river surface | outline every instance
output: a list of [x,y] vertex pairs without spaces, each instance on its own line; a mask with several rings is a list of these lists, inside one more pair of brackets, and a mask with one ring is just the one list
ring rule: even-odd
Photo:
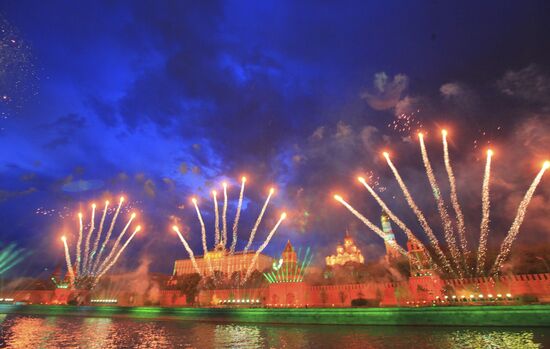
[[146,320],[123,318],[106,318],[51,316],[0,315],[0,348],[96,348],[100,349],[119,348],[292,348],[343,348],[347,349],[364,348],[537,348],[550,347],[550,328],[474,328],[390,326],[343,326],[321,325],[285,325],[221,323],[168,320]]

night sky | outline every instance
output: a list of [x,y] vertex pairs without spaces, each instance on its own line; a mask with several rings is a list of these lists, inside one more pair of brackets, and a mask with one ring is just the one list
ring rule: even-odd
[[[280,253],[288,238],[297,246],[312,246],[318,260],[332,252],[348,228],[367,259],[378,259],[383,252],[383,242],[331,198],[336,191],[372,220],[379,222],[380,208],[354,178],[359,174],[371,176],[382,196],[420,236],[419,227],[379,152],[387,149],[436,231],[442,230],[414,134],[420,129],[426,133],[426,143],[444,195],[448,199],[448,184],[443,167],[440,128],[448,128],[451,154],[468,225],[468,236],[474,247],[480,224],[480,194],[485,152],[489,144],[494,150],[490,247],[497,248],[506,232],[520,200],[544,160],[550,158],[550,7],[546,1],[512,2],[371,2],[363,1],[340,3],[280,1],[219,2],[195,1],[1,1],[0,6],[0,243],[15,242],[32,253],[16,270],[17,275],[37,275],[63,261],[61,233],[74,240],[77,229],[76,213],[80,208],[88,218],[90,204],[125,193],[145,230],[128,248],[120,270],[150,261],[150,270],[169,273],[174,259],[187,257],[184,249],[169,228],[174,223],[180,224],[196,253],[201,254],[200,230],[190,198],[196,195],[212,235],[213,207],[209,192],[229,180],[231,225],[241,175],[249,177],[238,245],[242,248],[271,184],[278,189],[253,246],[257,248],[284,209],[290,215],[266,251],[273,255]],[[535,195],[518,240],[518,245],[546,241],[550,236],[550,178],[545,178]],[[399,242],[404,243],[403,233],[396,231]]]

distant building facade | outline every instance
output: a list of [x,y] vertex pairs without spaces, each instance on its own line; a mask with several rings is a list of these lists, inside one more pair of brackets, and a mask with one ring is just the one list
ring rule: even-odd
[[[231,254],[226,250],[222,248],[216,248],[215,250],[207,252],[205,256],[196,256],[195,260],[201,275],[208,275],[214,272],[221,272],[229,275],[236,272],[246,271],[253,260],[254,251],[238,252]],[[190,258],[181,260],[176,260],[174,264],[173,276],[180,276],[197,273]],[[264,254],[259,254],[254,266],[255,270],[262,271],[271,267],[273,263],[273,258]]]

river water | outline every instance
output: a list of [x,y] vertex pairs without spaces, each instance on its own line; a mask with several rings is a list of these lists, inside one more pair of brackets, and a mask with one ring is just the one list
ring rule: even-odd
[[550,328],[487,328],[461,327],[358,326],[246,324],[162,320],[146,320],[123,318],[106,318],[47,316],[0,315],[0,348],[96,348],[100,349],[119,348],[313,348],[343,348],[347,349],[362,348],[537,348],[550,347]]

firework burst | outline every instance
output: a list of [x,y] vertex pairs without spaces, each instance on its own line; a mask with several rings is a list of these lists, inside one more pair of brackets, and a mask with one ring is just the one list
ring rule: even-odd
[[[225,250],[228,244],[227,218],[228,204],[228,187],[227,183],[223,183],[224,200],[221,217],[221,230],[220,226],[219,210],[217,200],[217,192],[213,191],[215,221],[214,225],[215,245],[214,249],[217,256],[222,255],[222,259],[229,260],[226,256],[234,254],[236,248],[238,231],[244,193],[246,178],[242,177],[241,184],[237,206],[232,228],[232,240],[229,250]],[[172,226],[172,230],[176,233],[188,254],[191,261],[196,272],[202,276],[207,276],[216,277],[221,273],[217,273],[217,268],[222,267],[222,270],[230,270],[236,266],[226,265],[224,261],[214,266],[209,255],[210,252],[207,244],[206,227],[199,207],[197,198],[191,198],[201,227],[201,233],[202,245],[207,267],[206,271],[200,269],[194,254],[186,238],[185,239],[177,225]],[[265,240],[246,262],[248,266],[243,270],[244,274],[242,284],[249,278],[255,266],[260,254],[267,246],[279,227],[286,218],[286,213],[283,213],[280,218],[274,226],[269,232]],[[271,188],[250,232],[246,246],[244,247],[243,254],[246,258],[258,230],[269,205],[270,200],[275,192],[275,188]]]
[[[455,221],[450,216],[446,208],[446,204],[435,178],[424,142],[424,136],[420,132],[419,139],[422,159],[443,226],[445,241],[451,256],[446,255],[441,247],[439,240],[434,233],[423,213],[414,200],[396,167],[390,159],[389,153],[385,152],[383,154],[402,191],[407,203],[415,214],[429,241],[431,249],[435,252],[435,258],[428,254],[428,258],[436,271],[444,271],[450,275],[465,276],[472,270],[474,275],[483,276],[486,272],[485,265],[487,241],[489,233],[489,224],[490,198],[489,194],[491,162],[493,152],[488,150],[482,187],[482,218],[480,228],[480,239],[477,251],[477,265],[473,267],[469,266],[467,258],[469,251],[465,235],[465,226],[464,217],[458,199],[455,176],[453,172],[447,145],[447,132],[442,130],[444,154],[444,162],[451,190],[450,197],[455,214]],[[550,166],[550,162],[546,161],[528,189],[519,205],[516,215],[507,235],[502,243],[499,253],[489,273],[495,275],[499,273],[503,263],[509,256],[512,245],[518,234],[529,204],[545,172]],[[392,221],[407,235],[408,239],[414,241],[422,246],[419,240],[398,216],[392,211],[363,177],[358,177],[359,181],[369,192]],[[385,234],[376,226],[355,209],[340,196],[334,195],[335,199],[345,207],[375,233],[384,239]],[[396,243],[394,247],[401,254],[408,254]],[[460,250],[456,243],[457,235],[460,242]]]
[[[66,264],[69,276],[69,283],[71,288],[83,289],[90,289],[94,287],[102,276],[110,270],[116,263],[124,251],[137,233],[141,230],[141,226],[137,225],[134,229],[130,237],[126,239],[123,245],[119,247],[121,242],[136,216],[133,212],[126,224],[119,234],[110,249],[106,247],[111,241],[112,234],[116,226],[116,222],[125,198],[121,197],[117,208],[113,216],[109,229],[102,242],[101,246],[102,234],[109,207],[109,201],[106,202],[96,235],[95,240],[92,240],[96,226],[95,223],[95,213],[96,205],[92,203],[92,211],[90,221],[90,227],[84,237],[83,214],[78,212],[79,227],[78,239],[75,248],[76,259],[74,265],[71,255],[71,248],[69,244],[67,236],[63,235],[61,239],[64,245]],[[109,250],[107,255],[102,259],[103,251]],[[85,242],[83,247],[82,245],[83,240]]]

